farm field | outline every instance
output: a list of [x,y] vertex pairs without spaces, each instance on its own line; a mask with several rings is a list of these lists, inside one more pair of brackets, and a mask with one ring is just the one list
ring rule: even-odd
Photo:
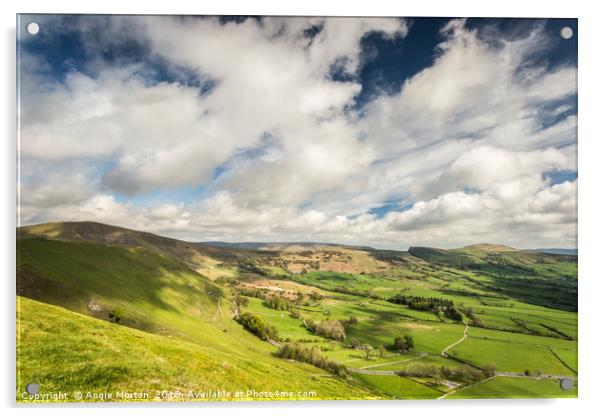
[[567,391],[560,390],[558,381],[553,380],[507,377],[497,377],[483,383],[457,392],[446,397],[446,399],[463,399],[507,397],[512,398],[540,398],[577,397],[577,385],[573,390]]
[[394,376],[375,376],[357,375],[356,377],[362,382],[380,392],[382,392],[394,399],[434,399],[441,395],[441,392],[417,382],[404,377]]
[[[18,229],[18,401],[26,384],[35,380],[46,389],[79,390],[88,385],[93,391],[118,390],[131,386],[150,393],[158,389],[208,390],[315,391],[315,396],[293,399],[417,399],[487,397],[574,397],[577,389],[566,392],[558,389],[558,378],[578,378],[576,297],[567,296],[577,287],[575,257],[501,249],[493,254],[488,246],[446,251],[426,249],[398,252],[320,245],[265,245],[253,248],[185,242],[96,223],[55,223]],[[510,278],[522,283],[547,281],[556,290],[542,290],[538,298],[504,286]],[[46,367],[48,355],[54,366]]]

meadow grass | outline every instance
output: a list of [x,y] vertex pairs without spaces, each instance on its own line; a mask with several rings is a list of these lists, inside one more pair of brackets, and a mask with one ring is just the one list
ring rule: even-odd
[[369,398],[375,396],[355,382],[335,377],[324,377],[328,373],[309,365],[280,359],[246,347],[243,355],[237,356],[213,347],[144,332],[81,315],[64,309],[18,296],[17,332],[17,400],[22,400],[25,384],[33,382],[40,384],[40,393],[90,391],[98,393],[108,391],[147,392],[154,398],[155,392],[163,390],[194,391],[222,390],[231,392],[251,390],[260,391],[315,391],[318,399],[350,399]]
[[497,370],[515,372],[521,373],[527,370],[533,371],[538,370],[546,374],[552,374],[556,375],[561,374],[572,375],[572,372],[565,367],[546,347],[536,344],[531,344],[515,342],[505,342],[497,340],[477,338],[473,338],[469,336],[465,341],[459,344],[448,351],[451,355],[479,366],[487,364],[495,364]]
[[357,374],[353,376],[370,387],[384,393],[393,399],[433,399],[442,395],[441,392],[405,377],[397,376],[378,376]]
[[572,398],[576,398],[578,393],[577,385],[572,390],[565,391],[561,389],[557,380],[510,377],[497,377],[481,384],[463,389],[446,397],[446,399],[474,399],[497,398],[557,398],[561,397]]

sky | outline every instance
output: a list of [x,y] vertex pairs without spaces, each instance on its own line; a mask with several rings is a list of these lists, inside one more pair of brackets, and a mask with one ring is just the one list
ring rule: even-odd
[[[522,248],[577,247],[577,20],[568,19],[381,18],[21,15],[18,44],[19,86],[19,225],[58,221],[98,221],[192,241],[297,241],[328,242],[398,249],[414,246],[456,247],[487,242]],[[39,22],[40,32],[33,37],[24,30],[27,22]],[[572,28],[572,38],[560,36],[565,27]]]

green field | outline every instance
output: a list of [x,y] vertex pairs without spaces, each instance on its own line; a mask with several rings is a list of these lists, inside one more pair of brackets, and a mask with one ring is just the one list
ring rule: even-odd
[[558,381],[548,380],[541,380],[525,378],[505,377],[497,377],[484,383],[464,389],[448,396],[446,398],[450,399],[501,398],[499,397],[516,398],[557,398],[562,397],[573,398],[577,397],[577,387],[567,391],[561,390]]
[[[25,384],[35,382],[41,386],[40,394],[59,391],[72,393],[68,401],[73,401],[73,394],[77,391],[100,393],[105,391],[146,392],[153,401],[158,390],[177,390],[186,395],[190,392],[226,391],[233,393],[241,390],[246,394],[237,398],[233,396],[229,400],[249,400],[255,398],[246,395],[247,389],[259,392],[292,391],[314,391],[317,399],[331,399],[346,397],[357,399],[375,397],[372,392],[352,381],[330,377],[324,377],[325,373],[309,365],[281,360],[260,352],[252,342],[237,355],[206,345],[148,333],[94,319],[57,307],[18,297],[18,323],[17,400],[21,400]],[[162,400],[190,400],[189,397],[158,397]]]
[[[315,391],[315,396],[287,397],[294,399],[411,399],[434,398],[450,392],[449,398],[478,397],[563,397],[572,395],[558,390],[554,379],[537,380],[517,376],[526,372],[552,377],[577,377],[576,258],[518,251],[498,246],[479,245],[457,250],[419,248],[401,252],[313,246],[286,252],[286,245],[258,250],[184,242],[97,223],[54,223],[20,229],[17,243],[18,287],[18,401],[26,383],[38,382],[45,392],[90,389],[94,391],[141,390]],[[247,312],[271,328],[270,339],[242,326],[236,319]],[[297,343],[306,353],[294,361],[278,357],[277,351],[287,343]],[[421,306],[389,302],[391,295],[425,299]],[[340,267],[341,258],[358,267],[358,272],[323,271],[322,267]],[[288,272],[287,265],[308,258],[308,272]],[[414,346],[404,350],[395,349],[395,338],[410,337]],[[315,330],[318,325],[342,328],[336,337]],[[279,310],[269,307],[268,299],[278,299],[286,306]],[[490,371],[497,372],[495,379],[482,383]],[[117,310],[122,319],[117,323],[110,322]],[[458,311],[460,318],[448,314],[450,306]],[[183,400],[187,398],[160,397],[159,400]],[[253,400],[265,397],[245,397],[236,399]],[[333,372],[334,364],[346,370]]]
[[362,382],[378,391],[382,392],[394,399],[433,399],[441,396],[441,392],[405,377],[393,376],[380,376],[356,375],[355,377]]

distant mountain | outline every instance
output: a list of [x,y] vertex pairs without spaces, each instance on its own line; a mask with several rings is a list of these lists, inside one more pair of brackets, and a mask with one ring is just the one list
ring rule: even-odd
[[542,253],[551,254],[562,255],[573,256],[577,256],[578,254],[578,249],[572,249],[552,248],[536,248],[538,249],[526,250],[526,251]]
[[410,255],[420,258],[434,264],[451,267],[459,267],[477,270],[504,271],[526,272],[536,274],[541,271],[541,265],[569,261],[574,261],[574,253],[567,250],[558,249],[542,250],[518,250],[509,246],[490,244],[476,244],[461,248],[448,250],[429,247],[410,247],[408,251]]
[[333,243],[311,242],[232,242],[210,241],[200,243],[205,245],[224,248],[231,248],[253,250],[266,250],[279,251],[293,248],[313,249],[321,247],[341,247],[360,250],[376,250],[369,246],[362,246],[348,245]]

